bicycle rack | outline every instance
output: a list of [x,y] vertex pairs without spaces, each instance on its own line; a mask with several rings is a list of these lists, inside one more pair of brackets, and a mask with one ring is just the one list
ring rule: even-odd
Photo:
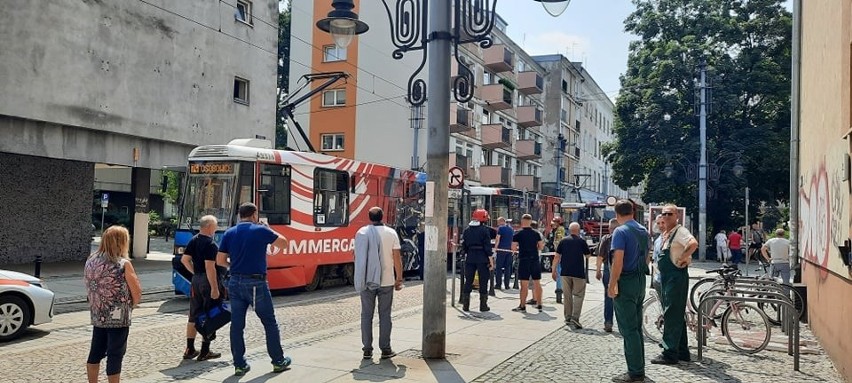
[[[747,287],[760,286],[761,290],[745,293],[750,294],[758,295],[764,292],[770,292],[765,289],[769,289],[776,293],[780,293],[789,299],[789,293],[793,286],[782,284],[772,280],[752,278],[750,277],[738,277],[733,283],[729,284],[734,287]],[[720,279],[713,283],[710,289],[702,293],[702,297],[710,290],[723,286],[724,281]],[[781,327],[782,332],[788,332],[788,327],[785,321],[780,318],[776,318],[783,323]],[[801,317],[801,313],[796,308],[797,319]]]
[[[704,326],[704,313],[709,302],[721,300],[730,302],[753,303],[762,303],[777,304],[782,307],[782,314],[784,317],[784,322],[794,331],[788,332],[788,355],[792,355],[794,360],[794,371],[800,371],[800,347],[799,343],[800,333],[800,329],[798,319],[798,313],[792,300],[787,296],[778,292],[759,290],[726,289],[720,286],[715,286],[703,293],[700,299],[698,317],[699,336],[698,343],[698,357],[699,361],[703,361],[703,348],[706,344],[707,337],[706,330]],[[750,297],[744,296],[715,295],[709,296],[710,292],[724,292],[736,294],[759,294],[773,296],[776,298],[759,297],[755,296]],[[780,290],[781,285],[775,283]],[[795,318],[791,313],[796,313]],[[765,287],[773,287],[770,284]]]

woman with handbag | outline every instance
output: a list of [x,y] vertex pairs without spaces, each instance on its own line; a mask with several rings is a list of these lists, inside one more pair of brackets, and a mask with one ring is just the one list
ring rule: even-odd
[[89,257],[85,265],[84,276],[93,328],[92,340],[86,368],[89,383],[97,383],[101,360],[107,359],[106,372],[109,383],[119,383],[122,363],[126,350],[132,311],[141,301],[141,285],[133,267],[128,258],[129,244],[129,234],[126,228],[119,226],[112,226],[103,233],[99,249]]

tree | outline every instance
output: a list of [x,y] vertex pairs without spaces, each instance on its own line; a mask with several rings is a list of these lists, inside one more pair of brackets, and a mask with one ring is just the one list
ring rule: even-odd
[[[708,224],[725,228],[741,223],[745,185],[751,188],[752,213],[764,201],[787,201],[789,197],[789,150],[791,43],[791,15],[778,0],[632,0],[637,9],[625,21],[625,30],[638,36],[640,40],[631,42],[626,73],[621,76],[622,90],[616,101],[615,141],[605,145],[603,153],[612,166],[614,182],[623,189],[646,182],[642,200],[652,202],[673,202],[697,214],[697,179],[687,179],[679,163],[698,163],[700,149],[698,119],[695,115],[696,67],[703,58],[709,66],[712,83],[712,107],[707,120],[707,150],[709,163],[726,164],[720,173],[719,182],[709,182],[713,194],[708,196]],[[733,175],[731,157],[718,158],[722,149],[741,153],[745,171],[741,179]],[[664,168],[670,164],[675,172],[671,178],[665,177]]]
[[291,2],[286,2],[286,6],[284,10],[279,13],[278,54],[277,95],[275,145],[276,148],[281,149],[287,147],[287,136],[286,115],[281,108],[282,100],[286,98],[289,87],[290,49],[291,16],[292,6]]

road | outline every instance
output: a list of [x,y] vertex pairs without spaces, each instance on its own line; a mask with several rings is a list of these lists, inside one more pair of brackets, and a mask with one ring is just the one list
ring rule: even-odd
[[[30,328],[22,339],[0,345],[0,370],[4,371],[4,382],[10,383],[55,382],[60,383],[85,381],[85,363],[91,335],[88,310],[56,315],[53,323]],[[188,299],[183,296],[168,299],[145,302],[135,311],[122,373],[123,380],[145,377],[157,371],[164,371],[189,363],[196,363],[199,368],[192,370],[199,372],[229,364],[229,359],[205,362],[183,361],[180,357],[185,345],[185,329]],[[350,286],[323,289],[309,293],[285,294],[273,297],[285,348],[297,346],[288,343],[288,339],[314,333],[327,338],[326,330],[345,324],[356,323],[360,317],[360,301]],[[407,282],[407,287],[395,295],[394,311],[420,306],[422,301],[422,288],[419,282]],[[247,349],[261,347],[264,343],[262,327],[258,319],[250,313],[247,323],[246,338]],[[230,350],[226,333],[214,342],[213,349],[225,351]]]

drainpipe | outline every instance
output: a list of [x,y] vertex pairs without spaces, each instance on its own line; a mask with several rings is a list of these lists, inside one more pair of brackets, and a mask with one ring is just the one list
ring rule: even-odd
[[801,66],[802,0],[793,0],[792,58],[791,87],[791,129],[790,152],[790,222],[789,226],[790,232],[790,244],[792,276],[794,280],[799,266],[799,229],[798,225],[800,221],[799,188],[800,171],[799,166],[799,149],[801,82]]

